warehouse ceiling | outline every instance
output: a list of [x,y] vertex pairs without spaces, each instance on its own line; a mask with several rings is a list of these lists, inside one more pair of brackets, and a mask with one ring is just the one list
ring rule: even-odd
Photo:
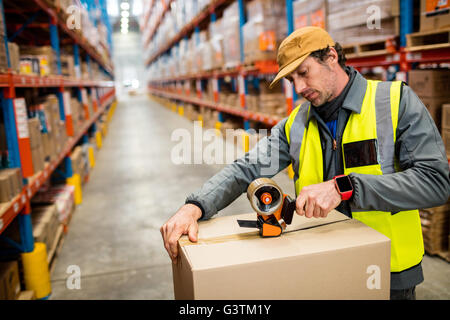
[[114,32],[120,32],[123,23],[124,18],[127,22],[129,31],[139,31],[138,18],[142,13],[144,0],[107,0],[107,9]]

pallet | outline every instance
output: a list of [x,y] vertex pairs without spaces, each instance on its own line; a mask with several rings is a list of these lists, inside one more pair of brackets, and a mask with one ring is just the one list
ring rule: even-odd
[[361,57],[374,56],[388,54],[395,52],[396,45],[396,38],[389,38],[387,39],[361,43],[347,44],[342,46],[346,57],[348,59]]
[[449,263],[450,263],[450,252],[448,251],[442,251],[436,254],[445,260]]
[[419,32],[406,35],[407,39],[406,51],[414,51],[434,49],[445,48],[450,48],[450,28],[445,29],[437,30],[423,32]]
[[447,262],[450,263],[450,255],[449,251],[433,251],[425,250],[426,254],[430,256],[437,257],[441,258]]
[[258,71],[259,73],[268,74],[277,74],[279,67],[276,60],[264,60],[260,61],[246,62],[243,66],[243,67],[246,72],[253,71]]

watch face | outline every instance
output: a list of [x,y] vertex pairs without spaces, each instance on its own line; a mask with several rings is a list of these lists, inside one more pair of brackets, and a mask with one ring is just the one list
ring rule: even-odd
[[341,193],[351,191],[353,190],[351,182],[349,177],[347,176],[342,177],[336,178],[336,182]]

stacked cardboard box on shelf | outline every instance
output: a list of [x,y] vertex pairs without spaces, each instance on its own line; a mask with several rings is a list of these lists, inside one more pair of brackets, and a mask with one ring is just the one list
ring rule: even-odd
[[15,74],[19,74],[20,72],[20,54],[19,47],[16,43],[10,42],[8,42],[9,57],[10,59],[11,71]]
[[230,92],[220,92],[219,95],[219,99],[220,103],[226,105],[227,107],[234,108],[240,108],[240,104],[239,95],[238,93]]
[[33,229],[33,236],[35,242],[41,242],[46,244],[47,250],[47,254],[54,245],[56,239],[58,227],[60,226],[59,217],[57,210],[55,205],[44,205],[42,206],[33,206],[31,214]]
[[445,205],[433,208],[419,210],[422,228],[425,249],[427,253],[434,255],[444,252],[444,253],[448,252],[448,247],[449,227],[450,205],[449,203],[445,204]]
[[0,35],[0,73],[6,73],[8,69],[8,64],[4,42],[4,36],[2,35]]
[[65,125],[60,119],[59,103],[57,97],[53,95],[49,95],[40,99],[40,104],[38,105],[38,109],[43,111],[43,116],[41,121],[42,131],[42,139],[44,151],[44,158],[47,160],[53,160],[61,151],[65,143],[66,136]]
[[89,115],[90,119],[92,117],[94,113],[93,100],[94,94],[95,94],[93,89],[92,89],[90,94],[87,94],[87,103]]
[[203,110],[202,109],[203,126],[206,128],[214,128],[216,123],[218,120],[218,111],[208,108],[202,108]]
[[442,107],[442,116],[441,127],[442,125],[441,133],[444,144],[446,150],[447,158],[450,158],[450,104],[443,104]]
[[[34,64],[33,60],[38,60],[38,68],[33,67],[31,70],[32,74],[43,76],[52,75],[57,75],[57,63],[56,54],[52,47],[50,46],[32,47],[34,46],[20,46],[21,64],[23,59],[24,61],[31,60]],[[25,73],[29,70],[21,67],[21,73]]]
[[91,76],[89,72],[88,66],[86,62],[81,62],[81,78],[85,80],[87,80],[91,79]]
[[432,31],[436,30],[450,27],[450,3],[447,1],[425,0],[421,0],[420,5],[420,31]]
[[222,21],[221,32],[223,36],[224,64],[224,68],[233,68],[240,64],[240,42],[239,33],[240,35],[239,26],[239,9],[238,4],[239,3],[235,2],[225,9],[223,14]]
[[267,94],[261,93],[259,97],[259,106],[258,111],[266,114],[273,115],[282,116],[286,114],[286,99],[284,94],[279,94],[273,93]]
[[8,64],[7,60],[6,51],[4,43],[5,32],[4,27],[3,15],[0,15],[0,73],[4,73],[6,72],[8,68]]
[[335,41],[344,45],[356,43],[370,42],[384,40],[395,37],[399,34],[399,0],[368,0],[355,2],[348,0],[327,0],[322,2],[327,13],[327,20],[325,24],[330,34]]
[[243,127],[243,123],[242,119],[231,118],[227,118],[224,122],[221,123],[221,125],[220,129],[223,136],[224,137],[226,137],[227,133],[227,130],[234,130],[239,129]]
[[248,111],[257,112],[258,112],[259,108],[259,94],[252,93],[248,93],[250,94],[246,95],[246,106]]
[[30,137],[30,142],[32,158],[34,172],[36,173],[43,170],[45,165],[45,160],[44,147],[41,134],[41,126],[39,118],[32,118],[28,120],[29,133]]
[[223,35],[221,31],[222,20],[219,19],[215,22],[211,22],[209,26],[209,34],[210,38],[208,43],[205,47],[204,54],[204,62],[205,60],[204,70],[207,71],[213,69],[220,69],[224,66],[223,45]]
[[428,70],[411,70],[408,75],[409,78],[408,83],[413,90],[420,98],[427,108],[435,122],[438,129],[441,130],[441,125],[442,105],[446,103],[450,103],[450,69],[432,69]]
[[321,0],[319,1],[295,1],[293,4],[294,25],[296,29],[307,26],[315,26],[327,29],[327,0]]
[[269,88],[270,82],[266,81],[260,81],[259,88],[259,94],[257,102],[258,106],[258,111],[265,114],[282,116],[286,115],[286,98],[283,92],[282,85],[280,82],[275,87],[271,89]]
[[194,121],[198,121],[198,118],[200,114],[198,111],[198,108],[194,107],[194,105],[190,104],[185,104],[184,107],[184,114],[189,120]]
[[209,69],[210,69],[210,66],[204,66],[206,61],[202,58],[204,58],[204,51],[206,47],[207,49],[207,44],[209,40],[209,35],[207,30],[203,30],[198,33],[198,38],[195,42],[193,48],[193,63],[191,72],[194,74],[197,74],[204,70]]
[[250,64],[257,61],[276,60],[277,50],[282,40],[286,37],[287,29],[285,2],[272,0],[254,0],[247,4],[247,21],[243,28],[245,63]]
[[72,114],[72,121],[75,135],[78,134],[84,121],[84,112],[82,104],[81,104],[77,98],[71,97],[69,100],[71,110]]
[[0,262],[0,300],[16,300],[20,293],[21,288],[20,283],[18,261],[9,261],[7,262]]
[[42,187],[31,200],[32,205],[36,206],[49,205],[55,205],[58,216],[59,221],[64,224],[67,225],[69,219],[75,207],[74,204],[74,191],[75,187],[71,185],[67,185],[56,185],[48,187]]
[[88,162],[87,155],[83,150],[82,146],[78,146],[73,149],[73,150],[70,156],[72,164],[73,175],[74,174],[79,174],[81,179],[81,182],[84,183],[86,182],[86,178],[89,172],[89,167]]
[[61,67],[61,71],[63,76],[71,77],[73,78],[76,76],[75,72],[74,59],[73,55],[69,54],[62,54],[60,55]]
[[72,5],[77,3],[77,1],[71,0],[50,0],[50,2],[52,2],[55,7],[62,9],[65,11],[68,7]]
[[23,188],[22,176],[21,172],[19,168],[12,168],[0,170],[0,203],[5,202],[9,202],[21,192]]

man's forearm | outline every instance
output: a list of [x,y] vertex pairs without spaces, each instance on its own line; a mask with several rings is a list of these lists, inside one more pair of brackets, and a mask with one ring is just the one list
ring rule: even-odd
[[209,219],[219,211],[226,207],[246,191],[249,184],[255,179],[261,177],[272,177],[290,164],[289,147],[284,131],[285,119],[273,127],[271,135],[260,140],[255,148],[254,148],[243,157],[234,161],[212,177],[203,185],[201,189],[193,193],[187,197],[186,202],[196,204],[200,204],[203,212],[202,219]]
[[[357,211],[362,210],[366,211],[375,210],[393,212],[423,208],[427,208],[441,205],[447,201],[450,190],[448,180],[435,167],[429,170],[421,168],[412,168],[400,173],[379,176],[373,175],[356,174],[352,173],[350,176],[354,185],[354,194],[352,204],[352,210]],[[438,162],[435,166],[439,166]]]

